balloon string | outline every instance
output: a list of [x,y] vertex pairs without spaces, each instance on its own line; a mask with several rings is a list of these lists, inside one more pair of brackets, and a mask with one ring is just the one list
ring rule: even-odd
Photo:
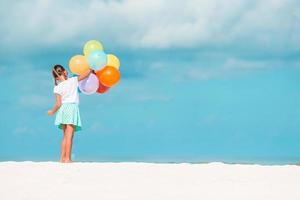
[[[58,79],[60,76],[56,71],[55,69],[51,70],[55,72],[54,73],[57,75]],[[56,79],[54,77],[54,83],[56,86],[57,82],[56,84]]]
[[54,68],[53,70],[57,76],[58,78],[60,76],[56,71]]

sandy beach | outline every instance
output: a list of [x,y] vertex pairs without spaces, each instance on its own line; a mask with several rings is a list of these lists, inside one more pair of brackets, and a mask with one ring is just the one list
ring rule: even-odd
[[1,200],[44,200],[81,199],[130,200],[164,200],[169,199],[173,200],[226,199],[249,199],[296,200],[300,200],[300,167],[295,165],[273,166],[248,165],[216,163],[202,164],[164,164],[142,163],[82,163],[62,164],[54,162],[0,162],[0,184],[1,188],[0,197]]

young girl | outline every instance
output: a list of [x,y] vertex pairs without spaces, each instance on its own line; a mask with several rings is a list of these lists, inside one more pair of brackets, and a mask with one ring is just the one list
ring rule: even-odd
[[63,66],[59,65],[55,65],[52,70],[52,74],[54,79],[55,84],[54,91],[56,102],[52,110],[47,111],[49,116],[50,116],[57,112],[56,116],[55,123],[59,128],[63,130],[63,137],[61,145],[61,155],[60,162],[68,163],[72,162],[71,157],[72,146],[74,131],[78,131],[81,130],[81,123],[79,110],[78,103],[79,105],[78,85],[78,81],[82,80],[89,76],[92,71],[93,70],[89,70],[85,73],[76,77],[68,78],[68,73]]

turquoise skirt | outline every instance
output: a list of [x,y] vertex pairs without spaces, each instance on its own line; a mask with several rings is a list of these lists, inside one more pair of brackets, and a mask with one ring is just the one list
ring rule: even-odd
[[62,125],[69,124],[70,124],[74,125],[75,129],[75,131],[77,131],[81,130],[81,122],[78,104],[74,103],[63,103],[57,112],[55,121],[55,125],[59,127],[58,128],[62,129]]

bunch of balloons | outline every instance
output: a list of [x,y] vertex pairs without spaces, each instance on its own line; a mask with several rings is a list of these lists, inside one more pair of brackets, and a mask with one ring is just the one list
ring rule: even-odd
[[79,82],[79,90],[83,93],[89,95],[97,92],[99,93],[103,93],[107,92],[110,88],[118,83],[120,79],[120,71],[119,73],[120,61],[116,56],[112,54],[105,54],[103,46],[99,41],[93,40],[89,40],[84,46],[83,51],[84,55],[76,55],[71,58],[69,62],[70,71],[74,74],[79,75],[84,73],[91,68],[95,70],[95,74],[91,73],[87,78]]

